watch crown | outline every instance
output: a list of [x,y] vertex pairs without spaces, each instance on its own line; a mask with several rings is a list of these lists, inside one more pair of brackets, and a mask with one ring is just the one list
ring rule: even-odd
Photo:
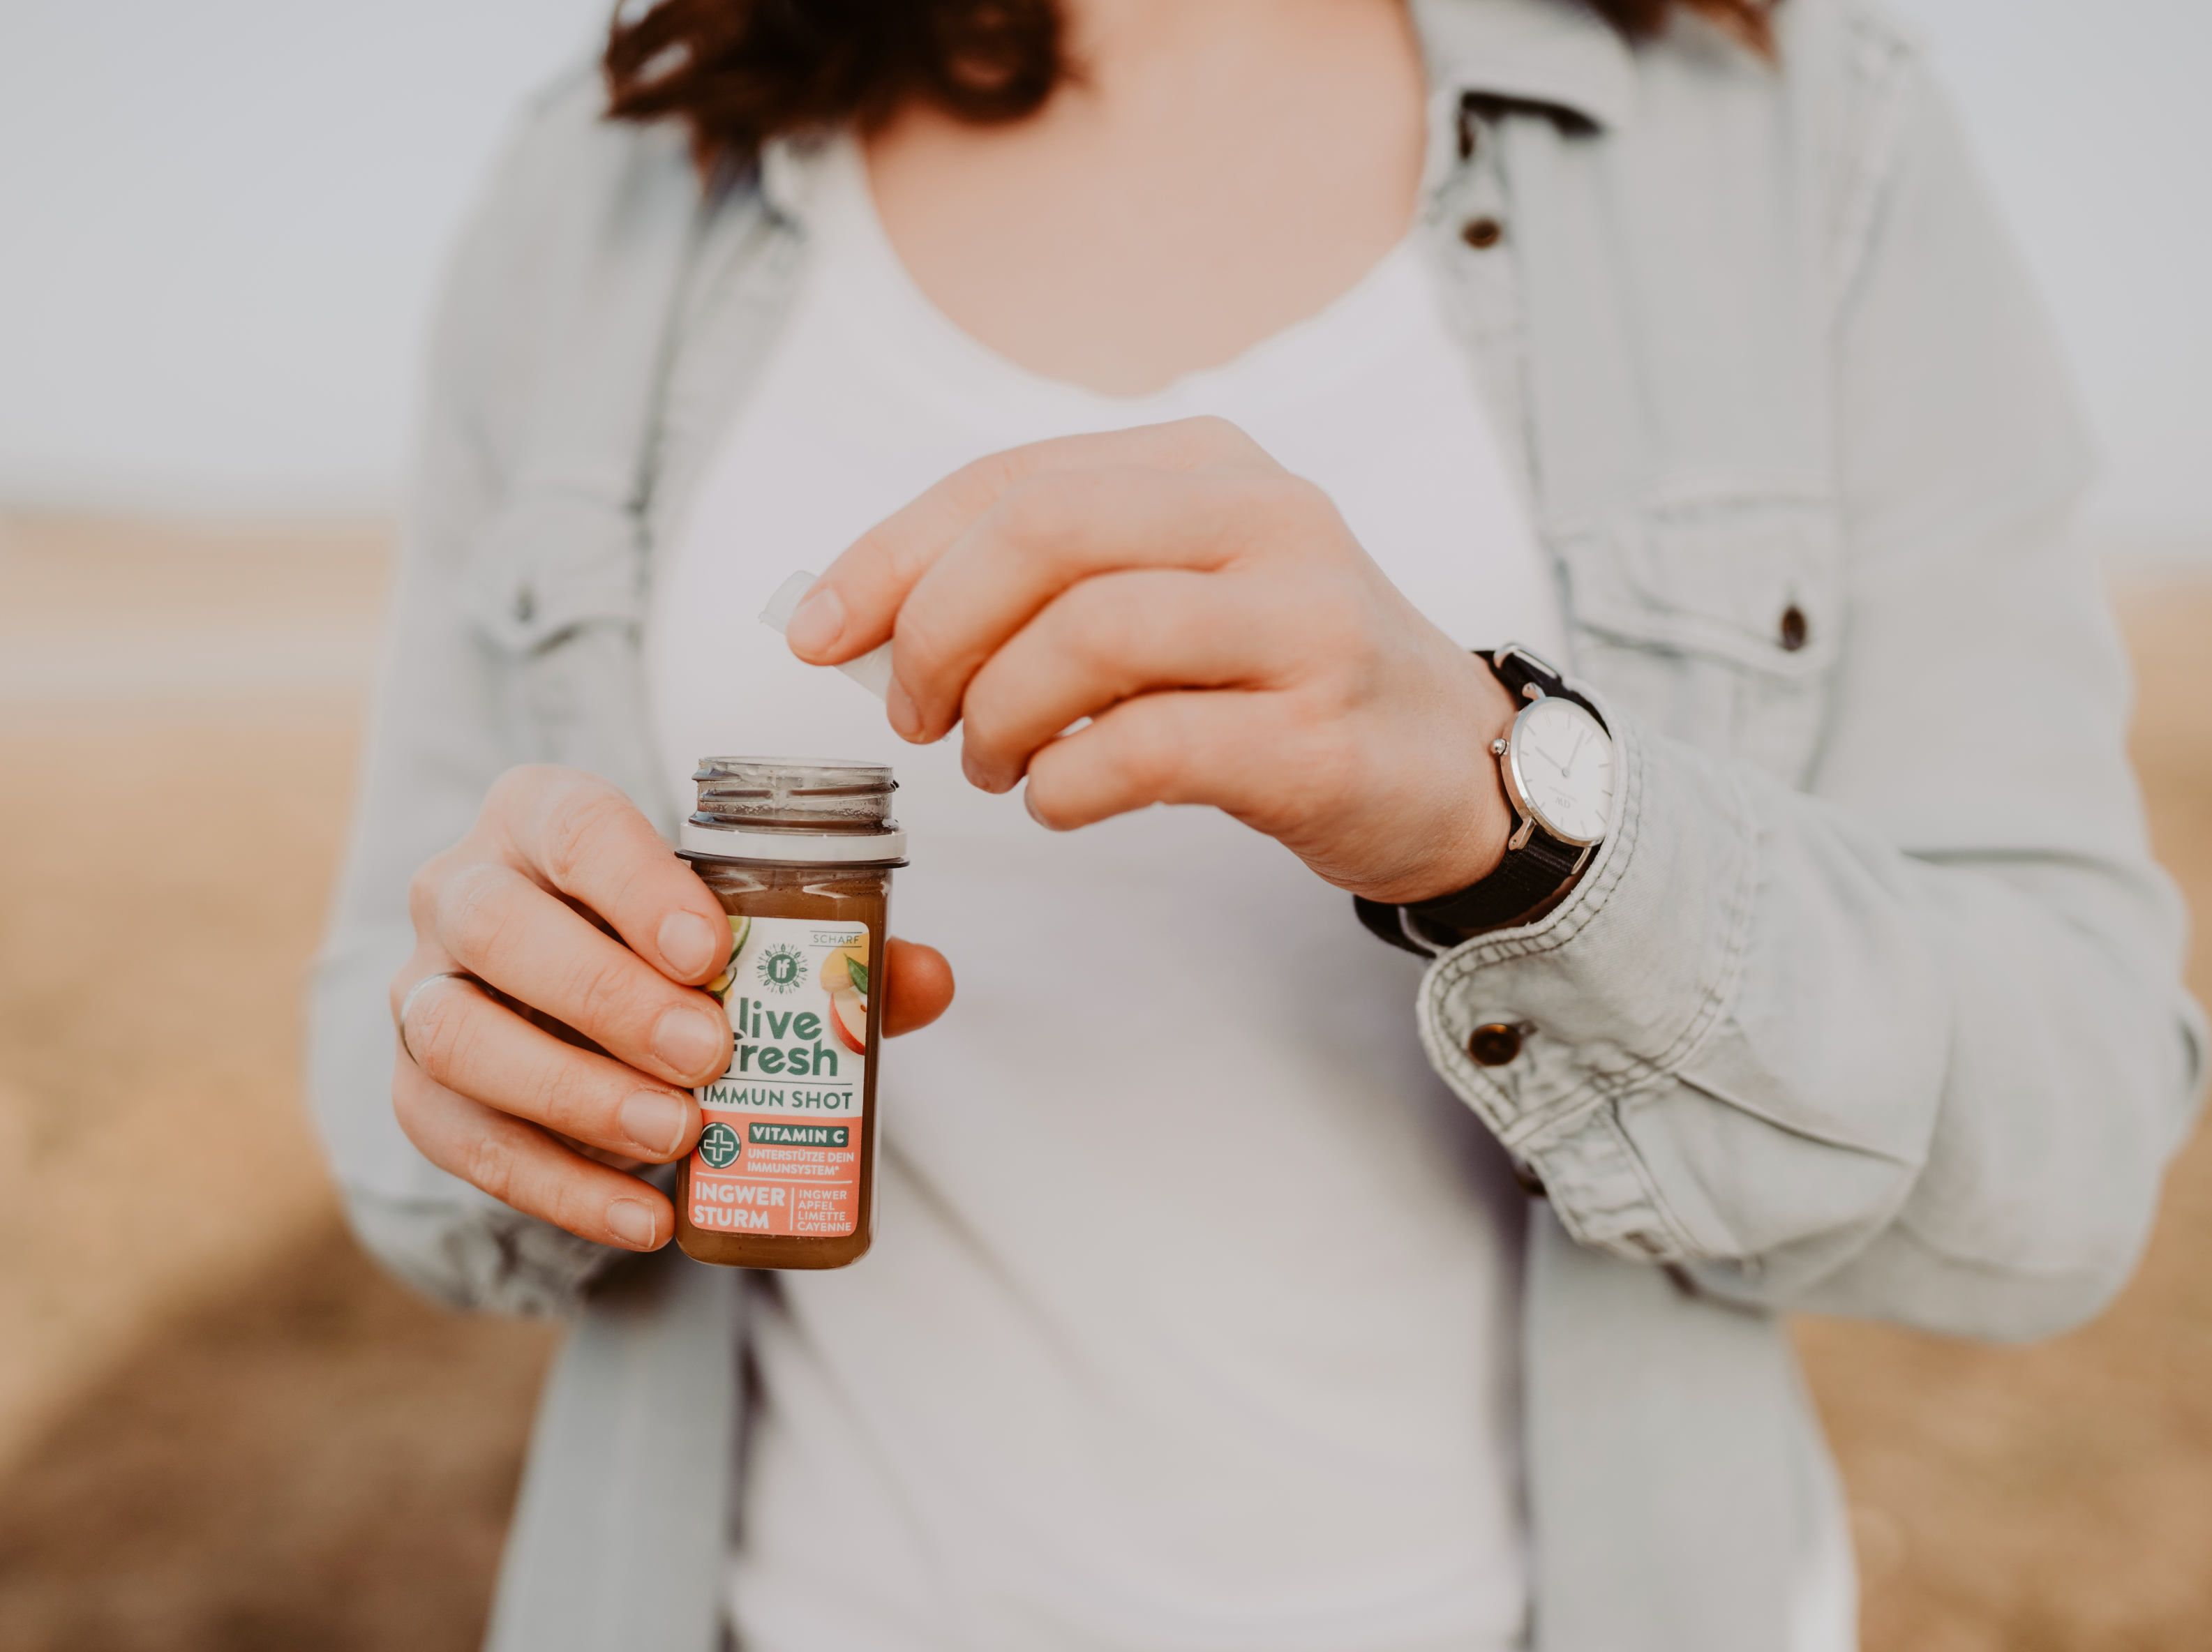
[[1503,737],[1492,740],[1490,749],[1492,755],[1501,758],[1507,755],[1510,749],[1510,741]]

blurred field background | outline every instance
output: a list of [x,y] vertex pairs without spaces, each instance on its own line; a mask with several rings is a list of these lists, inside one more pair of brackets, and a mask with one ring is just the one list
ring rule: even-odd
[[[388,552],[378,530],[186,531],[70,519],[0,519],[0,1648],[8,1652],[459,1652],[477,1643],[534,1395],[556,1334],[544,1326],[453,1316],[408,1296],[363,1261],[339,1226],[299,1092],[301,987],[339,851]],[[2093,1328],[2039,1349],[1993,1351],[1853,1324],[1806,1324],[1801,1339],[1845,1467],[1865,1582],[1869,1652],[2191,1652],[2212,1643],[2212,1141],[2201,1141],[2176,1169],[2154,1252],[2127,1297]],[[2212,893],[2212,572],[2137,573],[2118,586],[2142,687],[2136,742],[2160,854],[2208,912]],[[2212,996],[2212,948],[2198,947],[2195,990]]]

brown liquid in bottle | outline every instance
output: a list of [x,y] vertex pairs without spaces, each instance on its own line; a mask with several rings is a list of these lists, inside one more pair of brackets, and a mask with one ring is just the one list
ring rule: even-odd
[[879,1118],[876,1097],[890,874],[902,861],[903,835],[888,817],[891,774],[881,766],[773,759],[705,759],[699,768],[700,808],[685,827],[683,853],[730,916],[737,939],[730,969],[709,986],[732,1018],[733,1051],[725,1079],[696,1090],[707,1121],[698,1147],[684,1163],[676,1194],[677,1241],[685,1254],[707,1263],[764,1268],[834,1268],[856,1261],[871,1246]]

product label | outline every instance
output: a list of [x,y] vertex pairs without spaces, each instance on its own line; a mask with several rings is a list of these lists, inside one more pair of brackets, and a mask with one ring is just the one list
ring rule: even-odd
[[872,966],[866,926],[853,922],[732,916],[734,946],[730,969],[707,988],[725,1004],[734,1037],[731,1062],[723,1079],[695,1090],[707,1121],[690,1164],[690,1222],[703,1230],[836,1237],[854,1233],[857,1224],[866,1021]]

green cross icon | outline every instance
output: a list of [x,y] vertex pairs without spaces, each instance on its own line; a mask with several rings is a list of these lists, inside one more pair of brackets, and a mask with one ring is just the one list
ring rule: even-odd
[[709,1125],[700,1138],[698,1151],[708,1166],[718,1169],[726,1168],[738,1159],[741,1151],[740,1139],[737,1133],[726,1125],[719,1122]]

